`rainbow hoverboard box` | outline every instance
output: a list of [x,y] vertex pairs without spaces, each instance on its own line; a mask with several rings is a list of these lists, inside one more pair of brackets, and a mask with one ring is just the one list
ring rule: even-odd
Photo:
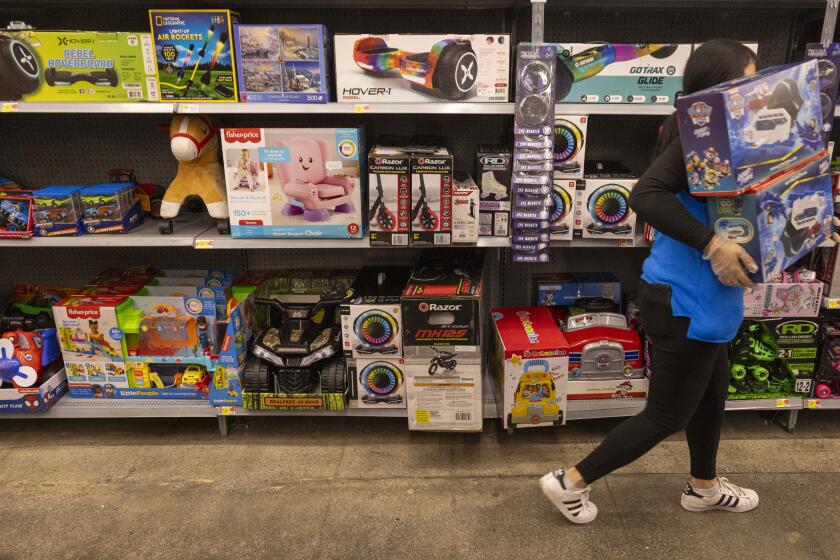
[[693,49],[693,44],[643,44],[593,43],[557,43],[557,81],[556,103],[609,103],[672,104],[682,87],[683,71],[687,60]]
[[254,238],[360,238],[365,235],[362,202],[366,200],[362,189],[366,184],[360,154],[364,154],[364,130],[360,128],[305,128],[297,129],[265,128],[224,128],[221,132],[226,185],[233,237]]
[[443,35],[429,34],[346,35],[337,34],[334,39],[335,43],[337,101],[353,103],[380,102],[508,102],[509,96],[510,34]]
[[769,68],[748,77],[737,79],[678,99],[676,105],[688,181],[692,194],[699,196],[736,195],[765,180],[779,176],[824,148],[822,109],[818,87],[819,77],[817,60]]
[[161,101],[200,101],[233,102],[238,100],[236,69],[232,47],[232,24],[238,22],[238,14],[229,10],[174,10],[152,9],[149,14],[156,59],[156,65]]

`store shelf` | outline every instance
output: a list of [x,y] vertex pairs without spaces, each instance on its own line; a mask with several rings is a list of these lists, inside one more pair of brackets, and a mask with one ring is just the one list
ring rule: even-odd
[[766,410],[789,409],[799,409],[803,408],[803,399],[798,397],[780,399],[758,399],[726,400],[726,411],[743,410]]
[[147,219],[142,225],[126,234],[100,234],[76,236],[46,237],[35,237],[28,239],[0,239],[0,248],[11,247],[41,248],[58,247],[174,247],[178,246],[192,247],[196,236],[208,230],[210,222],[206,216],[184,216],[175,220],[174,231],[171,235],[160,235],[158,228],[159,220]]
[[578,420],[604,418],[626,417],[635,415],[642,411],[646,405],[647,401],[643,398],[623,398],[619,399],[568,400],[567,408],[567,421]]
[[41,414],[30,414],[10,413],[0,414],[0,418],[46,419],[67,418],[124,418],[128,417],[143,418],[158,417],[162,418],[175,417],[213,417],[217,416],[217,410],[204,400],[173,400],[151,399],[82,399],[65,396],[57,402],[48,412]]
[[803,399],[803,408],[808,409],[814,410],[823,409],[840,409],[840,399]]
[[154,103],[80,102],[5,102],[0,104],[0,112],[7,113],[44,113],[99,114],[106,113],[117,114],[140,113],[163,114],[172,114],[175,110],[175,103]]
[[370,247],[368,238],[356,239],[252,239],[234,238],[229,235],[222,235],[217,232],[216,227],[212,226],[196,236],[192,244],[197,249],[328,249],[332,248],[355,249],[364,249]]

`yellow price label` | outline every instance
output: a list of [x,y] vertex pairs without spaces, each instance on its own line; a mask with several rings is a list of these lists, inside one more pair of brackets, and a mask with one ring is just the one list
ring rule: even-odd
[[6,113],[11,112],[18,112],[18,103],[2,103],[2,105],[0,105],[0,112]]
[[210,239],[196,239],[194,242],[194,249],[212,249],[214,246],[214,240]]
[[779,408],[786,408],[790,407],[790,399],[777,399],[776,402],[776,407]]
[[234,407],[221,407],[221,415],[225,416],[230,415],[235,415],[236,413],[236,408]]
[[825,298],[824,301],[824,306],[828,309],[836,309],[840,308],[840,299],[836,298]]
[[807,402],[807,408],[810,409],[814,409],[821,408],[821,400],[819,399],[808,399]]
[[416,423],[430,423],[430,410],[416,410]]
[[354,107],[354,112],[357,113],[365,113],[369,112],[370,108],[370,106],[366,104],[356,104]]

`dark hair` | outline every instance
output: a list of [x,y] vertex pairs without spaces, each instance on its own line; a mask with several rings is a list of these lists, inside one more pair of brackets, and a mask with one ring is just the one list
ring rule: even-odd
[[[715,39],[706,42],[699,46],[690,56],[686,64],[683,77],[683,94],[690,94],[743,76],[745,68],[751,64],[758,65],[758,58],[752,50],[737,41],[729,39]],[[654,152],[654,158],[661,154],[679,133],[675,115],[670,115],[663,123]]]

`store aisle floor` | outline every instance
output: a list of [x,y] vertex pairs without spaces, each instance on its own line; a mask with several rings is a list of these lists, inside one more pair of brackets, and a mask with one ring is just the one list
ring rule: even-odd
[[558,431],[538,430],[508,436],[489,426],[482,435],[407,433],[404,421],[324,418],[258,418],[235,424],[228,438],[220,437],[212,420],[6,421],[0,424],[0,502],[3,506],[1,559],[31,558],[276,558],[294,560],[329,558],[401,559],[680,558],[836,559],[840,557],[840,412],[801,413],[796,434],[790,435],[757,413],[728,413],[720,455],[721,473],[760,492],[761,507],[749,514],[683,512],[678,502],[687,467],[687,450],[682,436],[673,438],[637,463],[597,484],[592,495],[602,512],[591,526],[570,527],[540,494],[536,478],[554,466],[572,461],[595,446],[613,421],[579,422]]

